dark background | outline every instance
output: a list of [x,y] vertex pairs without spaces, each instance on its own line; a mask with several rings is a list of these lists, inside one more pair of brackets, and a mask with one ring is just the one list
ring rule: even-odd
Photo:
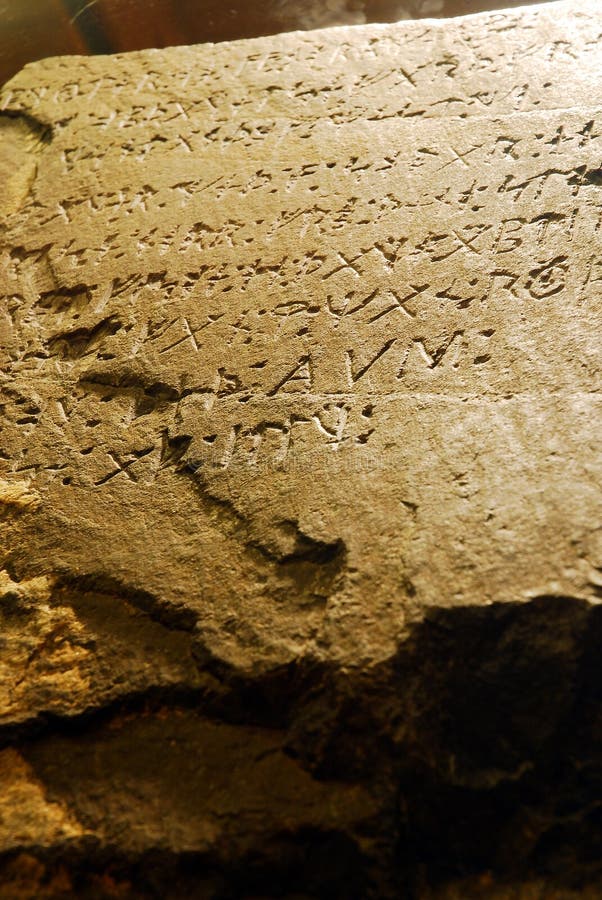
[[388,22],[400,19],[460,15],[499,8],[526,4],[530,0],[301,0],[297,3],[286,0],[181,0],[0,0],[0,85],[16,73],[25,63],[51,55],[77,53],[100,53],[259,36],[278,32],[363,22]]

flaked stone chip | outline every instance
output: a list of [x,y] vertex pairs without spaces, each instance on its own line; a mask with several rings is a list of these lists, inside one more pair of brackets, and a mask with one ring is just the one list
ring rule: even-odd
[[[132,897],[327,896],[411,897],[493,897],[499,880],[525,881],[525,898],[596,886],[601,873],[591,843],[601,756],[595,742],[602,577],[599,357],[602,224],[601,14],[595,2],[575,2],[458,20],[326,30],[233,43],[91,58],[60,58],[31,65],[4,88],[0,121],[0,170],[3,176],[1,436],[0,724],[6,737],[7,805],[23,796],[23,838],[1,835],[5,881],[66,878],[94,897],[94,878],[134,884]],[[141,859],[154,852],[161,859],[144,875]]]

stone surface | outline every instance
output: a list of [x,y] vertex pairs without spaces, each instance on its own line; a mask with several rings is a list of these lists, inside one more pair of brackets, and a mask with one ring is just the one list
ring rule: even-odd
[[104,58],[56,59],[29,66],[5,88],[0,115],[3,233],[0,521],[2,525],[0,684],[1,890],[8,897],[549,897],[601,896],[599,598],[602,582],[599,426],[602,138],[598,79],[602,17],[595,2],[577,2],[440,23],[371,26]]
[[10,79],[27,63],[50,56],[72,53],[110,53],[176,45],[238,40],[291,31],[373,22],[386,22],[435,16],[458,16],[508,6],[523,6],[523,0],[304,0],[303,4],[288,0],[264,0],[260,3],[246,0],[203,0],[202,12],[196,0],[91,0],[35,0],[34,4],[16,0],[3,0],[0,40],[0,86]]

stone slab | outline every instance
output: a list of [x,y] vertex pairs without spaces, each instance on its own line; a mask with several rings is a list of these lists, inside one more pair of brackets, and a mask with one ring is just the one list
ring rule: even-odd
[[[68,878],[103,878],[107,851],[138,884],[130,862],[157,852],[160,896],[187,896],[186,859],[204,860],[202,897],[231,896],[254,871],[260,893],[275,870],[290,894],[290,879],[328,835],[332,871],[318,854],[302,878],[308,896],[388,897],[411,881],[415,897],[450,888],[468,871],[515,872],[538,883],[537,841],[551,840],[549,884],[596,881],[575,829],[560,847],[578,855],[571,870],[553,839],[554,803],[590,810],[571,778],[595,757],[595,664],[600,628],[600,335],[602,128],[597,85],[599,11],[590,1],[442,22],[376,26],[103,58],[49,60],[29,67],[5,88],[0,119],[2,192],[0,514],[2,529],[0,726],[7,748],[1,762],[12,817],[19,796],[29,811],[17,840],[10,816],[0,835],[8,876],[35,882],[37,859],[71,860]],[[457,793],[461,827],[445,811],[449,790]],[[531,800],[506,799],[528,781]],[[428,857],[432,843],[446,846],[437,862]],[[565,767],[551,793],[548,772]]]

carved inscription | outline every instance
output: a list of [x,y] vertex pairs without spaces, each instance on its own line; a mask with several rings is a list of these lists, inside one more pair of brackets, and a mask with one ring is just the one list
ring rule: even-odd
[[[193,470],[295,465],[309,453],[368,452],[376,436],[375,423],[395,399],[410,395],[465,397],[477,394],[512,395],[528,391],[534,377],[557,388],[564,383],[559,353],[575,379],[573,348],[562,345],[562,323],[580,311],[584,328],[594,327],[580,303],[598,277],[595,248],[600,242],[598,163],[602,138],[597,118],[587,113],[531,115],[528,129],[512,119],[475,122],[468,140],[462,127],[411,123],[370,126],[350,150],[346,141],[321,145],[291,136],[278,154],[255,163],[236,155],[160,173],[147,166],[140,184],[95,169],[90,192],[44,186],[10,225],[16,239],[5,253],[4,282],[11,337],[6,350],[15,373],[35,369],[52,382],[58,372],[72,387],[70,394],[20,408],[15,398],[11,457],[24,458],[17,471],[36,471],[37,464],[25,447],[31,428],[76,429],[69,438],[86,460],[75,475],[72,449],[53,472],[64,479],[81,478],[99,487],[117,479],[153,478],[166,465],[190,464]],[[104,404],[119,405],[125,430],[119,447],[101,439]],[[553,341],[542,339],[542,322],[555,329]],[[576,248],[590,247],[590,262],[584,266]]]
[[[301,37],[297,35],[168,51],[159,59],[151,53],[141,56],[141,75],[132,83],[128,58],[115,57],[109,73],[101,60],[81,59],[76,80],[67,61],[61,58],[45,63],[43,83],[24,76],[15,78],[3,96],[3,108],[23,109],[45,121],[59,104],[63,114],[54,129],[66,134],[59,161],[63,175],[75,172],[81,164],[96,169],[107,154],[112,162],[147,164],[163,158],[166,152],[183,161],[194,159],[197,153],[223,152],[225,148],[248,148],[290,134],[306,140],[323,121],[340,127],[359,120],[385,122],[402,118],[478,117],[564,107],[567,83],[571,85],[571,106],[595,104],[589,72],[600,66],[602,25],[596,0],[574,0],[552,10],[509,12],[501,19],[495,14],[441,24],[403,23],[389,27],[369,26],[348,34],[332,29]],[[461,146],[456,157],[451,146],[449,165],[462,165],[466,157]],[[75,113],[78,119],[78,139],[69,138]]]

